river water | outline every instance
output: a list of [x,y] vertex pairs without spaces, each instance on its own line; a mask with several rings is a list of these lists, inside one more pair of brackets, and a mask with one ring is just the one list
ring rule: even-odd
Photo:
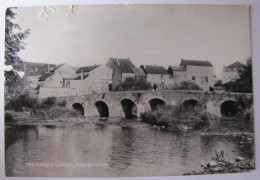
[[6,127],[6,176],[25,176],[44,177],[48,176],[57,177],[93,177],[138,176],[169,176],[180,175],[192,171],[201,171],[202,167],[200,165],[208,163],[215,154],[215,150],[224,150],[226,160],[233,160],[238,156],[253,159],[253,147],[249,144],[244,144],[242,137],[212,136],[202,136],[197,131],[178,132],[174,132],[163,129],[160,130],[142,122],[136,120],[116,119],[110,119],[105,122],[95,120],[83,123],[57,123],[53,126],[48,126],[41,124],[18,127]]

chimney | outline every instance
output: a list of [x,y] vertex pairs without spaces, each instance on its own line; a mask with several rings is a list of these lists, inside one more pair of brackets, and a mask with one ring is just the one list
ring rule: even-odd
[[48,63],[47,68],[47,73],[51,72],[50,71],[50,65]]
[[83,67],[81,70],[81,80],[83,80]]

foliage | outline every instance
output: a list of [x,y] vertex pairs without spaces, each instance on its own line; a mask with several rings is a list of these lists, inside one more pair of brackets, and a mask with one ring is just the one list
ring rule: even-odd
[[228,82],[224,84],[225,87],[227,91],[236,92],[252,93],[253,92],[252,71],[252,57],[249,57],[246,61],[246,65],[241,69],[237,72],[239,73],[239,78],[233,81]]
[[56,97],[50,97],[46,98],[43,102],[43,104],[48,106],[51,107],[55,105],[56,105],[57,101]]
[[122,90],[123,91],[127,91],[144,90],[148,90],[152,89],[151,85],[147,81],[141,80],[136,80],[135,78],[131,77],[127,77],[124,82],[123,82],[117,87],[116,91]]
[[217,80],[214,86],[222,86],[223,85],[222,80]]
[[182,126],[191,127],[197,129],[201,129],[204,127],[209,125],[209,119],[212,118],[211,115],[200,108],[188,109],[182,107],[184,106],[180,105],[173,106],[169,105],[161,105],[163,106],[159,106],[156,110],[147,112],[141,114],[141,118],[143,121],[153,125],[163,126],[168,127],[180,129]]
[[65,107],[67,103],[67,101],[65,100],[62,101],[57,103],[58,106],[61,107]]
[[12,99],[12,98],[16,97],[22,93],[24,93],[22,84],[23,82],[20,77],[16,71],[19,71],[23,69],[23,62],[21,58],[18,55],[19,52],[24,49],[26,44],[23,42],[27,37],[30,32],[29,28],[28,30],[22,31],[21,27],[17,24],[12,22],[12,20],[16,18],[15,17],[16,13],[13,12],[14,8],[7,8],[6,12],[5,31],[5,65],[11,65],[14,69],[8,72],[5,72],[5,86],[6,90],[5,94],[6,100]]
[[37,99],[33,97],[30,97],[29,94],[23,94],[19,96],[15,99],[10,100],[6,105],[5,108],[7,110],[11,109],[17,112],[23,111],[25,108],[32,109],[36,106],[37,102]]
[[176,87],[173,88],[176,90],[202,90],[196,83],[189,81],[184,81],[180,82]]

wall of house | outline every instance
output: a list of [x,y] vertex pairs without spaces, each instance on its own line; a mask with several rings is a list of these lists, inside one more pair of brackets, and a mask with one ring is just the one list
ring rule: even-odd
[[87,92],[99,93],[102,92],[108,92],[109,90],[109,84],[113,83],[112,82],[112,74],[113,70],[109,67],[105,65],[102,65],[93,70],[89,72],[89,76],[86,79],[82,80],[65,80],[65,84],[68,84],[69,81],[69,87],[75,89],[83,90]]
[[43,82],[42,87],[58,88],[64,87],[63,86],[63,76],[59,73],[54,73],[53,75],[49,77]]
[[[215,83],[214,71],[213,67],[199,66],[191,66],[187,65],[186,69],[187,73],[187,80],[193,81],[192,78],[192,76],[195,76],[195,80],[194,82],[204,90],[209,90],[209,86],[213,86]],[[205,81],[205,77],[208,77],[208,82]]]
[[176,85],[183,81],[187,81],[187,72],[185,71],[175,71],[174,70],[173,75],[174,82]]
[[65,64],[63,65],[57,69],[55,70],[55,74],[60,74],[62,77],[67,78],[74,77],[76,72],[72,67],[67,64]]
[[156,84],[158,89],[163,88],[168,88],[169,86],[173,86],[174,84],[174,79],[168,74],[147,74],[147,82],[151,83],[152,84]]
[[227,72],[222,72],[222,82],[223,84],[239,78],[239,75],[237,71],[229,71]]

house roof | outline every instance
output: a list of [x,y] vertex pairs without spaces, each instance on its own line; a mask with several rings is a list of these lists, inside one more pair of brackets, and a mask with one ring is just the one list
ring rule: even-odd
[[182,59],[181,60],[180,66],[184,66],[188,65],[193,66],[200,66],[213,67],[213,66],[208,60],[206,61],[190,60],[186,60]]
[[135,75],[140,77],[141,75],[142,77],[146,76],[146,75],[143,69],[141,68],[136,68],[134,69],[133,69],[135,73]]
[[[75,80],[81,80],[81,76],[79,76],[74,79]],[[83,75],[83,80],[87,78],[89,75]]]
[[237,62],[234,63],[226,67],[227,68],[241,68],[245,66],[245,65],[237,61]]
[[53,72],[57,69],[64,65],[66,63],[61,64],[58,65],[53,69],[50,71]]
[[169,68],[170,68],[174,71],[185,71],[186,70],[184,66],[169,66]]
[[85,72],[89,72],[100,66],[101,65],[95,65],[91,66],[87,66],[79,68],[76,72],[77,73],[81,73],[82,69],[84,73]]
[[146,66],[142,65],[141,67],[143,67],[146,74],[168,74],[166,69],[162,66],[144,65]]
[[134,70],[133,69],[135,68],[134,64],[129,60],[131,59],[124,59],[110,58],[110,59],[115,66],[119,68],[119,70],[123,73],[134,73]]
[[42,75],[37,79],[40,81],[44,81],[55,73],[51,72],[48,72],[50,73],[46,73]]

